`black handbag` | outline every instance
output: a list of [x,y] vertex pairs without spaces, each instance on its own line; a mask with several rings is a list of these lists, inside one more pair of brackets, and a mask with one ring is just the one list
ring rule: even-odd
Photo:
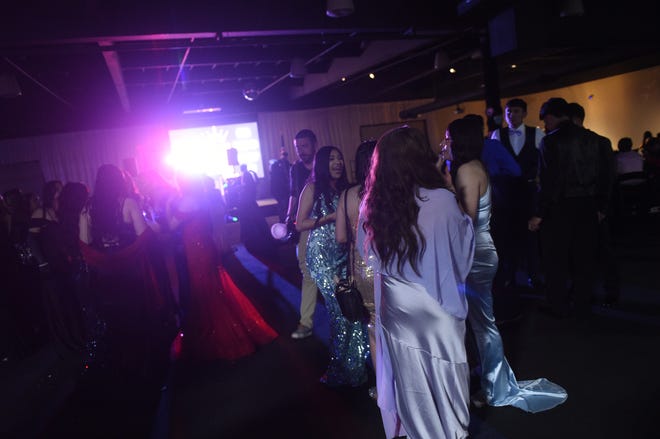
[[365,322],[369,322],[369,313],[364,304],[363,298],[355,283],[352,273],[351,251],[352,239],[352,232],[347,210],[347,191],[344,192],[344,197],[347,233],[347,239],[349,243],[349,250],[347,260],[347,277],[338,281],[335,287],[335,296],[344,317],[349,321],[353,323],[360,321]]

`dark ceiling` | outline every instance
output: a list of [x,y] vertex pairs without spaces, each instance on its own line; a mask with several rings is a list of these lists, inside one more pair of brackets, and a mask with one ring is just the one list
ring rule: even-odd
[[[497,78],[490,94],[505,96],[535,92],[660,64],[657,2],[637,1],[608,5],[605,1],[575,0],[448,1],[436,0],[353,0],[355,13],[338,19],[326,16],[326,0],[255,0],[206,2],[195,0],[134,1],[92,0],[48,2],[26,0],[0,11],[0,134],[2,138],[164,121],[175,124],[192,123],[211,114],[216,119],[249,118],[262,111],[295,110],[347,104],[430,98],[435,102],[402,115],[407,118],[428,110],[484,97],[486,84]],[[495,55],[491,64],[497,73],[484,76],[484,65],[489,49]],[[211,108],[221,109],[213,113],[199,112]]]

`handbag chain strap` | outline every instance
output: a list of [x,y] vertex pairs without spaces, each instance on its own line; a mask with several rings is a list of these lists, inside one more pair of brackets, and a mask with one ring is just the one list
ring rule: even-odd
[[349,218],[347,207],[348,189],[345,189],[344,194],[344,209],[346,226],[346,230],[348,245],[347,268],[347,279],[351,282],[353,279],[352,268],[352,259],[351,257],[354,250],[353,245],[353,238],[352,227]]

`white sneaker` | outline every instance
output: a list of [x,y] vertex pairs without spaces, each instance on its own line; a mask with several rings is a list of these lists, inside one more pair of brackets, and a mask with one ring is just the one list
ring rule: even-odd
[[301,339],[306,338],[312,335],[312,329],[304,325],[300,324],[299,324],[296,330],[291,334],[291,338],[296,339]]

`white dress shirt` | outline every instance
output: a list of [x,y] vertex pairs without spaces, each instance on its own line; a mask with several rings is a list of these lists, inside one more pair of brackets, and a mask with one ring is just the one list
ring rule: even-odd
[[[509,137],[513,151],[518,155],[522,149],[525,143],[526,137],[526,126],[522,124],[516,128],[509,127]],[[538,150],[541,140],[545,134],[540,128],[536,127],[535,130],[535,145]],[[500,135],[500,129],[496,129],[491,136],[492,139],[501,140]]]

